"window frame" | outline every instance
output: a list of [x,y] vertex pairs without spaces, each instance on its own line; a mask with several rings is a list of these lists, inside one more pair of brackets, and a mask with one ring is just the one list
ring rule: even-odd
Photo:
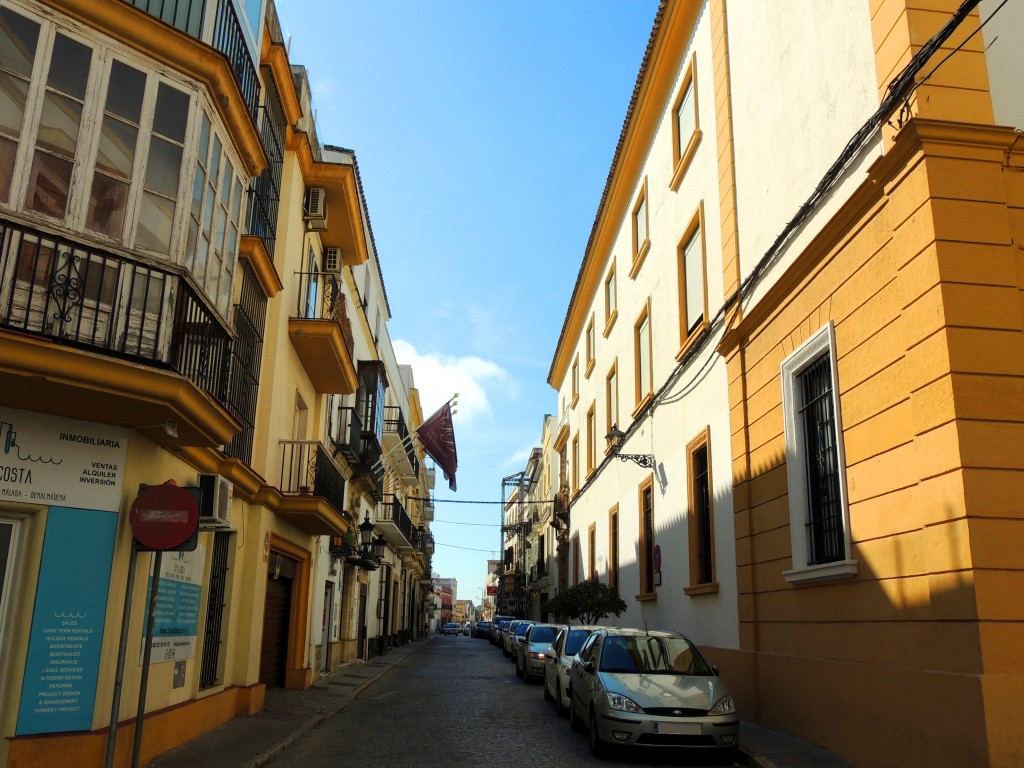
[[596,403],[593,401],[588,409],[586,418],[587,438],[586,451],[587,449],[587,471],[586,476],[588,480],[593,476],[597,466],[597,438]]
[[604,314],[605,324],[603,335],[607,339],[618,316],[617,299],[617,283],[616,264],[614,260],[604,280],[604,288],[605,310]]
[[[709,326],[708,311],[707,266],[707,251],[703,201],[702,200],[688,223],[677,245],[677,274],[679,318],[680,348],[676,355],[676,360],[680,361],[702,332]],[[691,330],[688,323],[687,312],[688,307],[687,298],[688,277],[686,273],[686,250],[695,237],[699,237],[702,286],[701,292],[703,304],[701,309],[702,317]]]
[[[634,280],[650,250],[650,212],[647,177],[643,181],[635,203],[631,209],[630,224],[632,235],[632,262],[630,270],[630,278]],[[643,208],[644,220],[644,240],[639,242],[639,213]]]
[[[606,375],[605,385],[606,411],[606,435],[610,433],[613,427],[617,427],[619,415],[618,390],[618,364],[616,359]],[[606,441],[605,454],[609,453],[612,449],[612,445],[610,441]]]
[[[852,547],[846,473],[846,465],[841,414],[834,323],[830,320],[783,360],[780,366],[790,521],[790,533],[792,553],[792,568],[782,573],[789,583],[807,583],[854,577],[858,571],[858,561],[851,557]],[[824,563],[810,563],[810,550],[805,529],[811,512],[807,489],[806,444],[800,409],[802,405],[798,377],[825,354],[829,359],[830,374],[838,489],[844,549],[842,558]]]
[[[683,79],[672,108],[673,173],[670,182],[670,189],[677,191],[691,164],[702,138],[699,116],[699,97],[697,76],[696,53],[694,53],[683,75]],[[689,137],[680,136],[679,114],[688,91],[692,91],[693,131]]]
[[[655,572],[653,560],[656,541],[656,535],[654,511],[654,492],[653,475],[649,475],[638,487],[638,520],[639,524],[638,543],[638,592],[634,599],[643,602],[657,599]],[[647,512],[645,508],[645,496],[649,496],[650,533],[648,537],[648,528],[645,519]],[[648,581],[648,569],[650,569],[650,576]]]
[[589,525],[588,530],[588,565],[587,580],[598,578],[597,569],[596,546],[596,522]]
[[573,495],[578,494],[580,490],[580,484],[579,479],[580,475],[579,468],[579,435],[577,432],[572,439],[572,489]]
[[[684,593],[691,596],[718,592],[715,540],[713,479],[711,463],[711,439],[710,428],[708,425],[686,445],[688,509],[687,518],[689,561],[689,586],[684,589]],[[701,514],[694,458],[701,449],[705,452],[707,465],[706,476],[708,504],[704,520]],[[708,542],[708,556],[710,560],[710,578],[706,581],[701,580],[699,556],[701,548],[700,539],[706,525]]]
[[596,342],[595,335],[595,320],[594,315],[592,312],[586,330],[585,336],[586,342],[586,347],[585,351],[586,355],[585,378],[589,378],[594,369],[595,365]]
[[571,369],[571,398],[570,407],[575,408],[579,400],[579,356],[578,353],[574,358]]
[[[0,630],[0,659],[5,659],[10,656],[3,651],[7,637],[7,618],[11,611],[14,602],[15,586],[21,546],[21,535],[22,519],[16,516],[8,516],[6,510],[2,510],[3,514],[0,518],[0,524],[9,525],[11,529],[8,549],[6,555],[6,568],[0,574]],[[4,671],[3,666],[0,662],[0,672]]]
[[[210,306],[224,320],[230,315],[241,237],[245,229],[244,197],[250,180],[213,103],[201,84],[179,77],[162,65],[113,39],[22,6],[5,4],[3,8],[40,26],[28,85],[10,186],[0,201],[0,210],[10,211],[46,228],[57,228],[98,246],[140,253],[159,262],[187,269]],[[58,34],[90,49],[90,64],[75,141],[73,162],[65,211],[60,217],[33,209],[27,199],[48,84],[49,70]],[[98,175],[111,176],[96,167],[103,139],[111,72],[115,62],[144,74],[145,80],[130,175],[119,236],[115,237],[88,226],[94,185]],[[204,114],[210,122],[210,135],[220,141],[224,165],[230,166],[231,179],[225,233],[234,227],[236,235],[232,254],[225,253],[222,264],[230,264],[212,284],[192,274],[187,246],[189,221],[199,148],[199,136]],[[146,185],[152,147],[157,140],[180,146],[179,173],[167,252],[141,245],[139,229],[147,193],[171,200]],[[181,140],[158,133],[155,122],[161,85],[182,94],[189,105]],[[220,209],[220,189],[228,169],[223,169],[214,208]],[[215,288],[227,282],[230,290],[223,294]]]
[[614,504],[609,511],[609,545],[608,568],[608,585],[618,590],[619,586],[619,511],[618,504]]
[[[653,368],[653,349],[650,300],[648,299],[645,303],[634,325],[634,382],[635,408],[633,412],[634,417],[653,396],[653,383],[654,379]],[[642,327],[646,322],[646,356],[647,364],[646,368],[647,382],[642,381],[644,372],[642,368],[641,348],[644,340],[641,333]]]

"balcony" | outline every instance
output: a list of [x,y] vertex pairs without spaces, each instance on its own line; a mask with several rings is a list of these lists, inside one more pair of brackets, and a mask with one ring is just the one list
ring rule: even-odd
[[419,474],[419,460],[416,454],[401,408],[397,406],[387,406],[384,413],[383,434],[384,451],[403,480],[412,483],[416,482]]
[[[229,328],[205,303],[202,296],[178,273],[0,217],[0,386],[7,406],[139,429],[156,442],[170,446],[216,446],[229,443],[241,426],[231,415],[230,371],[233,341]],[[168,420],[177,422],[177,438],[152,426]]]
[[329,433],[334,441],[335,448],[349,463],[352,469],[352,481],[367,491],[379,502],[382,498],[384,472],[381,457],[381,449],[373,432],[367,432],[354,407],[341,407],[331,417]]
[[295,314],[289,320],[289,337],[310,380],[317,392],[331,394],[350,394],[356,391],[359,381],[354,358],[354,340],[345,297],[336,278],[328,273],[297,273],[300,286]]
[[213,0],[216,4],[212,28],[208,32],[203,29],[206,4],[203,0],[179,0],[175,2],[164,0],[124,0],[129,4],[194,38],[208,43],[225,56],[231,67],[237,85],[248,112],[255,121],[260,98],[260,87],[254,63],[249,53],[240,23],[231,0]]
[[428,492],[428,495],[421,500],[421,516],[423,521],[433,521],[435,513],[435,506],[432,494]]
[[345,481],[343,473],[324,445],[318,441],[300,440],[281,440],[281,473],[278,487],[284,497],[275,513],[307,533],[315,535],[342,535],[348,526],[344,523]]
[[413,536],[414,527],[411,519],[398,497],[390,494],[384,496],[381,503],[377,505],[375,522],[389,542],[401,551],[414,551]]

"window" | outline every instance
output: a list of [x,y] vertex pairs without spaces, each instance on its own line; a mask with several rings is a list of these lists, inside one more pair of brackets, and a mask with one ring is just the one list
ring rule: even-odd
[[648,216],[647,183],[645,178],[640,194],[632,212],[633,262],[630,272],[631,278],[636,276],[650,248],[648,232]]
[[589,378],[595,364],[595,341],[594,318],[592,314],[586,330],[586,363],[585,376]]
[[588,531],[588,570],[587,579],[596,579],[598,575],[596,563],[596,524],[590,524]]
[[[90,232],[95,239],[131,249],[139,249],[189,269],[212,304],[226,317],[229,310],[242,211],[243,179],[214,126],[197,87],[159,72],[133,52],[79,30],[72,36],[50,20],[35,19],[0,8],[0,202],[35,216],[54,220],[68,228]],[[188,204],[190,215],[180,215],[180,209]]]
[[608,568],[608,585],[617,590],[619,585],[619,532],[618,505],[612,507],[609,513],[609,545]]
[[635,366],[635,402],[638,409],[653,392],[653,381],[651,357],[652,353],[649,304],[644,309],[634,328]]
[[579,398],[579,366],[578,355],[573,362],[571,374],[572,397],[571,402],[571,407],[575,407]]
[[618,410],[617,362],[612,367],[606,378],[606,435],[610,432],[612,428],[617,426],[619,421]]
[[671,189],[677,190],[692,160],[701,138],[701,132],[699,127],[696,72],[696,57],[694,56],[686,70],[680,90],[673,107],[672,137],[673,141],[673,174],[670,184]]
[[637,597],[643,599],[652,599],[655,593],[654,535],[653,500],[653,478],[649,478],[640,486],[639,495],[639,528],[640,532],[639,549],[639,583],[640,593]]
[[579,437],[577,433],[572,440],[572,470],[573,474],[572,481],[573,493],[577,493],[580,489],[579,474]]
[[614,262],[604,282],[605,314],[605,328],[603,334],[607,338],[617,317],[617,296],[616,273]]
[[689,512],[688,516],[689,558],[690,586],[685,590],[687,594],[698,594],[716,591],[713,525],[713,502],[711,494],[711,477],[709,455],[710,429],[705,429],[700,435],[688,444],[687,451]]
[[209,580],[206,616],[200,672],[200,689],[218,684],[222,679],[222,634],[224,626],[224,610],[227,598],[229,547],[231,533],[224,531],[214,532],[213,548]]
[[697,334],[707,326],[707,301],[703,215],[702,204],[691,221],[677,247],[677,264],[679,285],[680,319],[680,336],[681,350],[677,358],[681,357]]
[[572,584],[578,584],[580,581],[581,558],[580,553],[580,542],[578,536],[572,540]]
[[792,582],[842,577],[857,574],[857,561],[849,559],[850,533],[845,483],[845,466],[840,413],[837,400],[838,380],[834,364],[835,342],[833,324],[829,322],[782,363],[782,383],[793,568],[784,575]]
[[594,472],[597,463],[596,458],[596,446],[597,442],[596,421],[595,405],[593,403],[588,411],[587,416],[587,471],[588,477]]

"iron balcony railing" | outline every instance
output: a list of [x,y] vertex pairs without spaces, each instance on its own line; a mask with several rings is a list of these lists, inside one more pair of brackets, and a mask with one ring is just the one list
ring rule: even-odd
[[299,282],[295,312],[295,317],[306,319],[334,320],[340,327],[346,350],[350,359],[354,359],[354,338],[351,321],[348,314],[346,296],[341,290],[341,283],[333,274],[321,272],[296,272]]
[[345,497],[345,479],[343,473],[322,443],[310,440],[281,440],[280,444],[282,449],[281,472],[279,488],[285,494],[311,495],[322,497],[340,512],[344,511]]
[[222,404],[227,404],[232,338],[228,328],[179,274],[114,253],[0,218],[0,326],[53,339],[63,344],[100,351],[129,360],[172,370],[187,378]]
[[413,443],[409,436],[409,431],[400,406],[385,406],[383,429],[385,433],[395,434],[403,445],[406,457],[411,468],[410,476],[418,479],[420,464]]
[[407,547],[412,547],[414,525],[413,527],[412,521],[400,499],[395,495],[385,494],[382,503],[377,505],[376,523],[385,525],[389,524],[397,528],[404,538]]
[[255,67],[239,19],[231,0],[212,0],[215,4],[213,26],[208,37],[203,28],[206,11],[206,0],[124,0],[129,4],[195,38],[210,44],[226,57],[231,66],[245,104],[255,122],[260,96],[260,87]]
[[333,413],[329,431],[338,452],[342,454],[350,464],[355,476],[370,476],[373,481],[373,497],[380,501],[384,477],[383,463],[381,461],[381,448],[374,433],[366,431],[356,409],[352,407],[342,406],[337,409],[336,423]]

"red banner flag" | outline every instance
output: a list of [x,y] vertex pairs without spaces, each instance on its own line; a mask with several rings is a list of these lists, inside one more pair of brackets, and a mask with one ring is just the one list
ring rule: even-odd
[[426,452],[433,458],[442,469],[445,478],[449,483],[449,488],[454,492],[456,488],[457,453],[453,427],[450,401],[424,422],[417,431],[417,435]]

